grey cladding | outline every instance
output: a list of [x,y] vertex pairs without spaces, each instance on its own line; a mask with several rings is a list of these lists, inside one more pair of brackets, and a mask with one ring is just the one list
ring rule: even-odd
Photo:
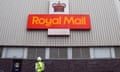
[[26,29],[27,23],[27,18],[29,14],[48,14],[49,6],[49,0],[8,0],[0,0],[0,45],[7,46],[5,45],[15,46],[13,45],[22,46],[111,46],[120,45],[120,26],[117,13],[116,7],[114,1],[115,0],[69,0],[70,10],[70,14],[89,14],[91,19],[91,30],[89,31],[71,31],[69,37],[48,37],[47,34],[47,30],[45,31],[29,31]]

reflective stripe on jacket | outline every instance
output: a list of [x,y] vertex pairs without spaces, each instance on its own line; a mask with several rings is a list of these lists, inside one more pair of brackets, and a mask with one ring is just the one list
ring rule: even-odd
[[36,71],[39,72],[44,71],[44,63],[40,61],[38,62],[36,62],[35,65]]

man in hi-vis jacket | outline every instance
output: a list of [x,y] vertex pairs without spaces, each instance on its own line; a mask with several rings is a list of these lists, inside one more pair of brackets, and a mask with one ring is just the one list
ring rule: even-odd
[[37,61],[35,64],[35,68],[36,72],[44,72],[44,62],[42,62],[42,58],[40,56],[39,58],[38,56]]

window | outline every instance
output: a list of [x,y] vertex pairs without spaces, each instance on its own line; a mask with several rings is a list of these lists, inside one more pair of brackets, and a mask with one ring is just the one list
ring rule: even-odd
[[0,48],[0,59],[2,56],[2,48]]
[[26,58],[27,56],[27,48],[23,48],[15,47],[7,47],[3,49],[3,53],[2,58]]
[[41,59],[45,59],[45,48],[28,48],[28,59],[35,59],[40,56],[41,57],[43,58]]
[[50,59],[67,59],[67,48],[50,48]]
[[90,50],[90,54],[91,58],[114,58],[115,57],[114,54],[114,48],[91,48]]
[[83,59],[91,57],[89,55],[89,48],[72,48],[72,58],[75,59]]
[[115,47],[115,56],[116,58],[120,58],[120,47]]

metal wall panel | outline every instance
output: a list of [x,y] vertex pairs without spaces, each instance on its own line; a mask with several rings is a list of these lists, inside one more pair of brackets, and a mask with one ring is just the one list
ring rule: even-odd
[[120,45],[120,26],[117,13],[116,8],[114,1],[115,0],[69,0],[70,8],[70,14],[90,14],[91,20],[91,30],[89,31],[73,31],[69,32],[71,33],[69,37],[48,37],[47,32],[48,31],[28,31],[26,30],[27,18],[28,14],[32,14],[30,13],[37,14],[48,14],[49,6],[49,0],[8,0],[0,0],[0,45],[4,45],[4,46],[8,45],[15,46],[15,45],[22,46],[111,46]]

